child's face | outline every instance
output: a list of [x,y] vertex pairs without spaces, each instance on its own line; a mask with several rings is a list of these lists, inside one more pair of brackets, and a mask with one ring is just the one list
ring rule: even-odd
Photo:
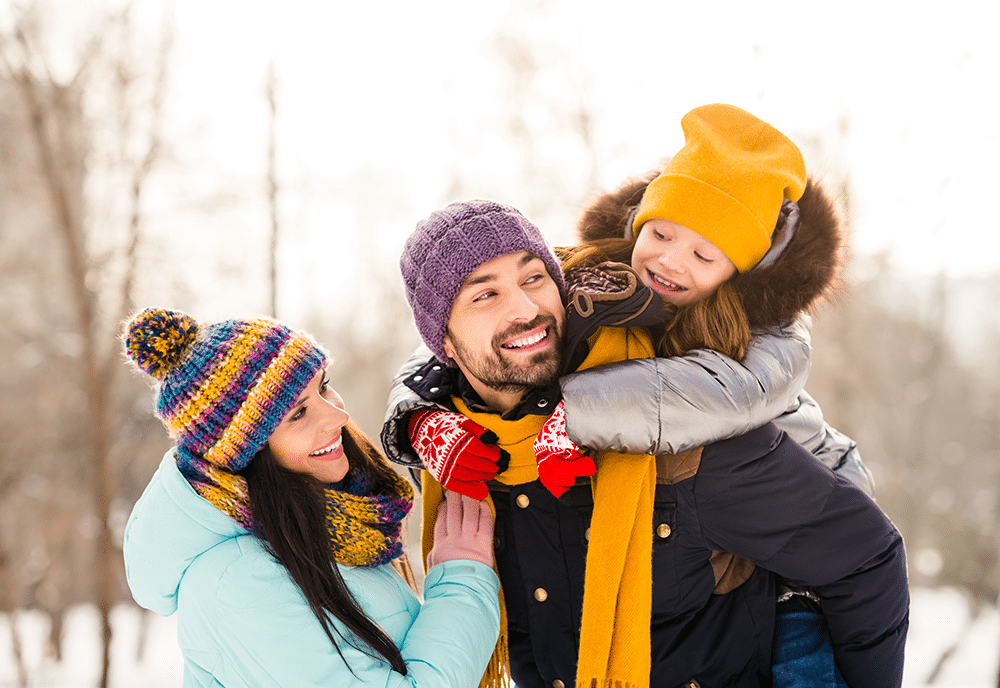
[[286,415],[267,441],[273,457],[280,465],[289,470],[310,475],[324,483],[335,483],[343,479],[348,472],[349,464],[343,448],[342,431],[350,417],[345,409],[343,400],[328,384],[325,371],[320,370],[300,396],[296,405]]
[[664,301],[679,306],[695,303],[709,296],[723,283],[737,273],[735,265],[719,248],[696,232],[682,225],[663,219],[648,220],[642,227],[632,253],[631,265],[639,275],[642,282],[659,294]]

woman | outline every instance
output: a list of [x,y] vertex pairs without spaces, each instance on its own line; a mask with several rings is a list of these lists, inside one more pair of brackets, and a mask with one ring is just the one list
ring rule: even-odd
[[180,311],[149,308],[127,324],[123,345],[130,362],[156,380],[156,412],[175,441],[134,508],[126,527],[124,553],[128,583],[138,604],[166,616],[178,611],[178,637],[185,662],[184,685],[225,687],[390,685],[477,686],[499,635],[498,580],[492,569],[492,516],[487,508],[466,498],[449,497],[436,522],[437,547],[428,556],[423,605],[403,576],[401,526],[412,501],[412,491],[353,422],[326,376],[327,353],[308,335],[267,319],[231,320],[202,325]]

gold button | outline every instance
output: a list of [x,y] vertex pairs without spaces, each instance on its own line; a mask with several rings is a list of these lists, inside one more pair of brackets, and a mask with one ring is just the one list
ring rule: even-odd
[[559,679],[555,679],[552,683],[552,687],[555,688],[565,688],[565,683]]
[[667,523],[662,523],[657,526],[656,533],[661,539],[665,539],[670,536],[671,532],[671,528]]
[[534,598],[540,602],[544,602],[547,598],[547,591],[543,588],[537,588],[534,592]]
[[584,535],[586,540],[589,541],[591,533],[591,529],[588,527],[585,531]]
[[516,499],[517,505],[521,508],[527,508],[530,503],[529,497],[525,494],[520,494]]
[[697,680],[691,679],[685,684],[685,688],[700,688],[700,684]]

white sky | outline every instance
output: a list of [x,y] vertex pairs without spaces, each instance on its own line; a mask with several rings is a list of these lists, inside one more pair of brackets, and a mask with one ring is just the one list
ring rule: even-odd
[[[300,242],[323,249],[296,258],[303,275],[317,268],[318,253],[355,243],[344,199],[354,192],[359,169],[368,169],[379,183],[365,191],[373,204],[396,209],[410,219],[378,229],[378,243],[393,260],[414,222],[445,203],[449,175],[458,168],[468,173],[468,187],[521,208],[519,191],[502,184],[512,165],[511,152],[495,145],[490,116],[507,88],[490,42],[500,30],[538,43],[545,62],[539,77],[552,100],[579,98],[580,85],[596,115],[601,184],[605,189],[652,167],[683,144],[679,118],[693,107],[710,102],[736,103],[773,124],[803,146],[813,173],[847,168],[853,179],[853,246],[861,253],[888,250],[897,264],[921,273],[975,274],[1000,268],[1000,220],[983,201],[994,196],[997,185],[1000,43],[995,37],[1000,4],[980,0],[889,2],[850,0],[825,3],[721,0],[704,4],[666,0],[556,0],[530,2],[443,0],[359,2],[311,0],[135,0],[144,20],[153,24],[168,13],[177,27],[170,111],[181,190],[174,194],[167,185],[151,201],[151,210],[166,223],[182,198],[197,196],[198,183],[263,188],[266,120],[262,86],[269,61],[276,61],[279,83],[279,147],[283,219]],[[570,242],[576,208],[566,208],[560,218],[535,218],[554,244]],[[541,158],[558,158],[568,147],[563,133],[541,138]],[[267,224],[263,196],[238,221]],[[80,0],[52,0],[57,9],[86,13]],[[567,152],[564,174],[573,175],[579,163]]]

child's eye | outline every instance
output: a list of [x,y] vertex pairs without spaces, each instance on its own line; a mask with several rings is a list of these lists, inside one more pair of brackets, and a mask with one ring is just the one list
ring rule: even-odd
[[709,263],[709,264],[713,262],[713,259],[697,252],[695,252],[695,256],[701,261],[705,263]]

